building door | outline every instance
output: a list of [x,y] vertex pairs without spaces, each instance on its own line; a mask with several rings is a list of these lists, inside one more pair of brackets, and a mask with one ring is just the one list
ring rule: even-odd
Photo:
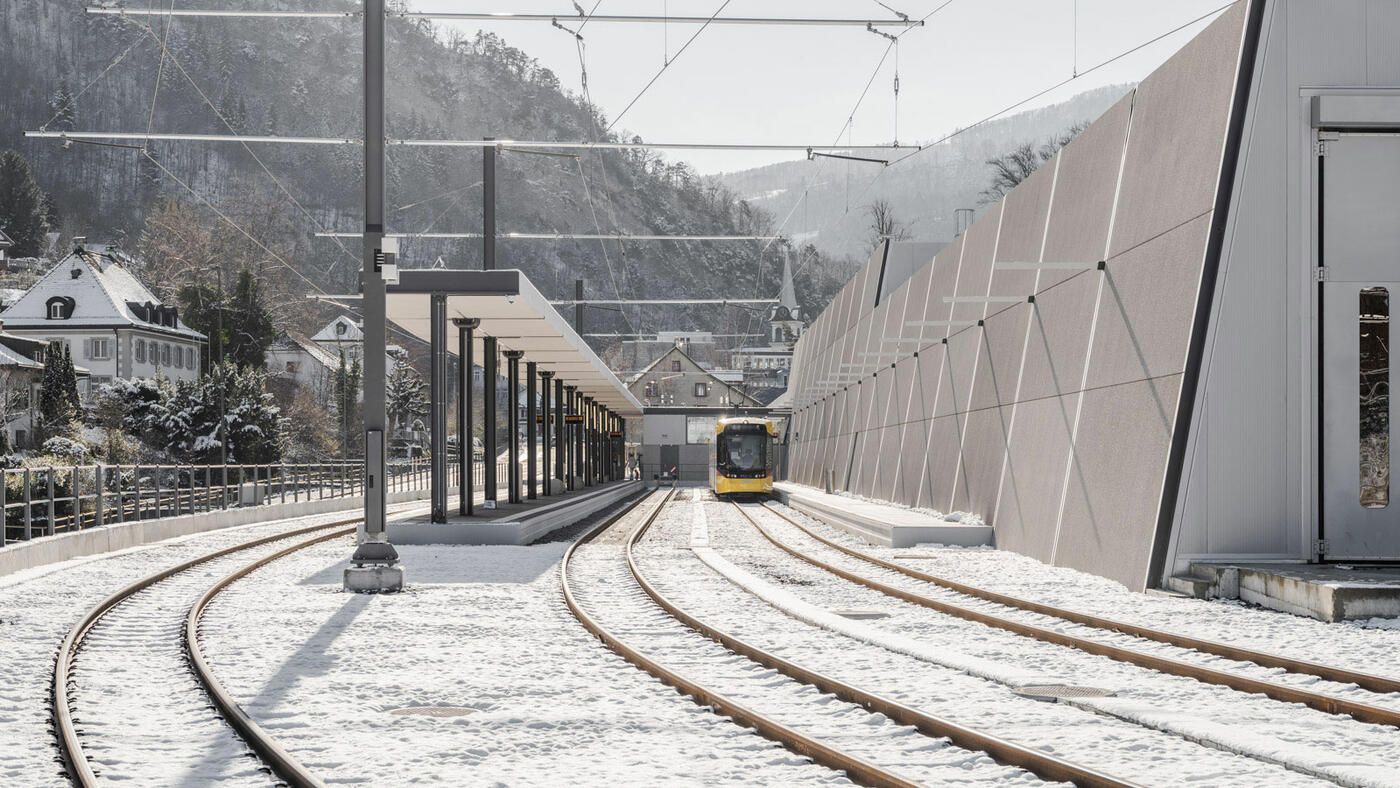
[[1329,560],[1400,559],[1400,505],[1390,479],[1398,423],[1392,410],[1391,313],[1400,303],[1400,134],[1355,134],[1328,139],[1321,163],[1322,199],[1322,245],[1320,375],[1322,397],[1320,462],[1322,511],[1320,555]]
[[662,445],[660,448],[660,466],[659,473],[664,476],[671,474],[678,474],[680,463],[680,445]]

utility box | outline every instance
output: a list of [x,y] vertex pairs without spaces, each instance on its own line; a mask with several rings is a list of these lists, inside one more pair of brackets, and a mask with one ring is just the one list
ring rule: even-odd
[[265,482],[246,482],[239,485],[239,505],[244,507],[261,505],[265,503],[269,492],[269,485]]

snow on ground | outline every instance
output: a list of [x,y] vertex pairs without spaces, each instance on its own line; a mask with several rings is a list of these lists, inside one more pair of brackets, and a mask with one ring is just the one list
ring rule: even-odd
[[[1313,778],[1126,722],[1057,704],[1048,704],[1015,696],[1007,687],[803,624],[725,582],[716,585],[714,573],[683,547],[689,534],[666,525],[644,544],[645,566],[665,592],[702,618],[732,629],[735,635],[774,649],[793,660],[914,707],[1117,776],[1149,784],[1317,785]],[[892,599],[855,598],[845,593],[846,583],[826,573],[810,574],[805,564],[789,564],[726,504],[708,503],[710,543],[714,549],[774,583],[828,609],[857,607],[890,610]],[[951,628],[941,633],[925,632],[919,637],[934,648],[966,651],[1013,666],[1048,672],[1044,660],[1031,659],[1037,646],[1011,643],[999,649],[981,648],[977,634]],[[1120,677],[1084,674],[1071,676],[1091,685]],[[885,629],[891,618],[874,622]]]
[[985,547],[967,548],[923,544],[914,549],[894,549],[870,545],[788,507],[775,505],[786,515],[815,528],[827,538],[936,575],[989,590],[1073,610],[1282,655],[1363,671],[1400,676],[1400,619],[1375,619],[1368,621],[1328,623],[1233,602],[1197,600],[1138,593],[1105,578],[1062,567],[1049,566],[1026,556]]
[[[1139,723],[1275,762],[1286,752],[1288,761],[1308,772],[1368,785],[1397,784],[1386,766],[1400,756],[1400,742],[1392,728],[1358,723],[1346,718],[1158,673],[1064,647],[1043,643],[938,613],[850,583],[777,550],[727,504],[713,531],[720,552],[754,574],[791,585],[798,598],[828,609],[874,609],[890,615],[869,627],[887,635],[883,642],[913,640],[936,648],[925,660],[952,665],[964,656],[1060,677],[1063,683],[1079,683],[1119,691],[1117,699],[1082,701],[1085,709]],[[775,517],[756,510],[753,515],[785,542],[832,564],[896,586],[962,604],[969,600],[846,557],[807,538]],[[1049,628],[1083,634],[1137,648],[1140,641],[1056,622]],[[1000,614],[1005,610],[975,600],[968,606]],[[1257,678],[1275,679],[1275,671],[1253,668]],[[1221,669],[1226,661],[1210,658],[1199,660]],[[1302,752],[1309,747],[1323,748],[1326,752]],[[978,674],[1007,683],[984,670]]]
[[[0,748],[0,785],[33,787],[50,785],[66,787],[50,722],[49,700],[53,661],[57,648],[71,626],[93,605],[130,582],[211,551],[261,536],[346,518],[345,511],[297,519],[238,527],[174,539],[100,556],[92,556],[41,567],[0,578],[0,677],[0,729],[5,743]],[[185,611],[174,612],[182,621]]]
[[[308,767],[332,783],[479,785],[611,785],[818,784],[845,783],[844,779],[700,707],[623,661],[587,633],[565,608],[559,590],[558,563],[567,545],[555,542],[532,546],[400,546],[409,589],[398,595],[366,596],[341,593],[340,578],[348,544],[328,543],[279,561],[231,587],[207,610],[204,643],[215,672],[244,708]],[[446,705],[471,709],[467,715],[441,718],[393,714],[404,707]]]

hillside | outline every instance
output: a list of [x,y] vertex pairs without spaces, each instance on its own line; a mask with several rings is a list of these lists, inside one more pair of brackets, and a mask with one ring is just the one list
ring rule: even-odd
[[[360,224],[360,150],[357,146],[255,145],[261,163],[237,144],[153,143],[152,152],[169,175],[134,149],[22,139],[29,128],[144,131],[204,132],[359,137],[359,26],[355,20],[176,19],[168,34],[169,61],[159,66],[164,20],[85,15],[79,2],[8,0],[0,5],[0,108],[0,147],[16,147],[33,163],[42,187],[53,195],[65,234],[122,240],[134,249],[158,201],[173,197],[196,207],[212,225],[218,222],[200,198],[221,207],[305,276],[330,293],[354,288],[355,258],[311,234],[320,227],[354,231]],[[586,139],[600,134],[606,124],[550,72],[494,35],[450,40],[425,23],[391,19],[389,38],[389,135],[396,137]],[[589,153],[578,159],[505,152],[500,156],[498,229],[509,231],[762,234],[772,220],[679,163],[640,153]],[[587,279],[590,296],[714,295],[717,282],[738,298],[774,290],[784,248],[775,244],[760,260],[757,243],[637,243],[595,242],[501,241],[497,265],[523,268],[548,296],[572,297],[575,277]],[[481,211],[480,153],[474,149],[391,149],[388,187],[391,231],[478,231]],[[405,265],[428,266],[442,256],[449,267],[479,267],[480,241],[413,241],[405,247]],[[696,308],[693,314],[632,312],[637,330],[696,327],[731,332],[746,316]],[[798,291],[808,310],[818,310],[850,271],[847,262],[821,258],[799,273]],[[598,310],[589,330],[626,331],[615,313]],[[241,8],[299,8],[289,0],[248,0]],[[283,271],[286,288],[310,289],[300,278]],[[309,210],[309,217],[282,194],[282,186]],[[579,169],[584,171],[594,204],[590,207]],[[322,6],[353,8],[356,4],[326,0]]]
[[[1120,84],[1078,94],[1064,102],[1008,116],[971,129],[942,144],[932,147],[881,174],[879,165],[824,160],[819,166],[805,162],[783,163],[717,176],[717,181],[762,210],[783,218],[798,205],[785,229],[799,242],[812,244],[825,253],[839,257],[863,255],[869,247],[869,218],[864,207],[877,197],[887,199],[895,217],[908,227],[915,239],[946,242],[954,235],[954,210],[961,208],[981,208],[979,200],[992,175],[985,160],[1002,155],[1024,142],[1041,143],[1076,123],[1095,119],[1131,88]],[[878,188],[865,192],[866,182],[879,174]]]

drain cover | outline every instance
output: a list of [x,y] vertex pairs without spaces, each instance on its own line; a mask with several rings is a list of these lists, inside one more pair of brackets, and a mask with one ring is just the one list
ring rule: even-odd
[[1033,685],[1018,688],[1013,692],[1023,697],[1050,702],[1054,702],[1063,699],[1074,699],[1112,696],[1114,692],[1106,689],[1086,686],[1056,685]]
[[880,619],[889,617],[889,613],[884,611],[872,609],[836,609],[831,612],[839,616],[856,620],[867,620]]
[[477,710],[469,707],[459,706],[416,706],[391,710],[390,714],[396,716],[423,716],[441,718],[464,716],[474,714]]

